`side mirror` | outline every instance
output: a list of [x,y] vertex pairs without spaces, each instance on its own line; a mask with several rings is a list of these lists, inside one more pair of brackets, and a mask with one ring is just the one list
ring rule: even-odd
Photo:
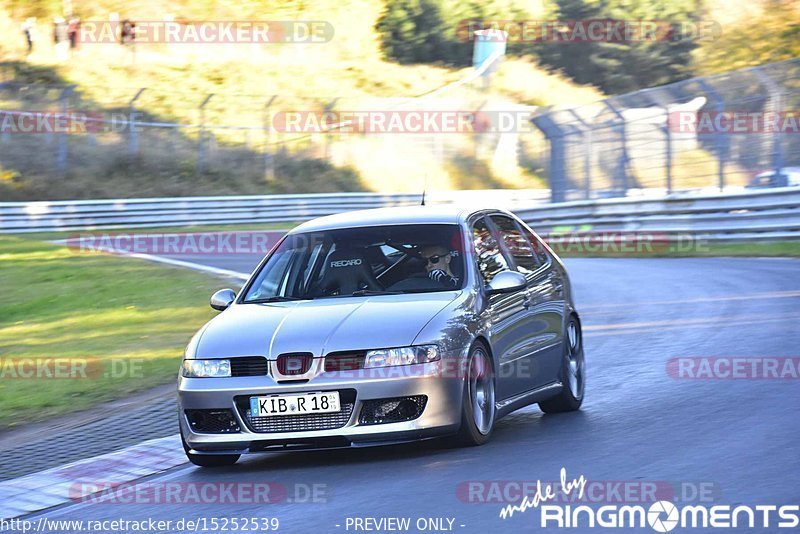
[[516,271],[505,270],[496,274],[489,284],[485,287],[488,295],[512,293],[524,289],[527,285],[527,280],[524,275]]
[[222,311],[228,308],[235,299],[236,295],[234,291],[230,289],[222,289],[213,294],[210,300],[210,305],[214,310]]

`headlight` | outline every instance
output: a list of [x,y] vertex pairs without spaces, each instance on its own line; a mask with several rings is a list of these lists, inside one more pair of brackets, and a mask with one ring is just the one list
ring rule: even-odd
[[184,377],[200,378],[213,377],[231,377],[231,371],[230,360],[210,359],[204,360],[183,360],[182,372]]
[[374,350],[367,352],[364,365],[365,368],[369,368],[426,363],[438,360],[440,357],[437,345],[426,345],[420,346]]

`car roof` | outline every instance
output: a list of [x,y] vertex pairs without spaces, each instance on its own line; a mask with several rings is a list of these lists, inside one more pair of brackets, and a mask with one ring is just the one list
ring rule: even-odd
[[352,211],[321,217],[304,223],[293,229],[290,233],[295,233],[355,227],[408,224],[459,224],[475,213],[489,209],[484,207],[472,208],[466,208],[462,206],[447,204],[448,205],[404,206]]

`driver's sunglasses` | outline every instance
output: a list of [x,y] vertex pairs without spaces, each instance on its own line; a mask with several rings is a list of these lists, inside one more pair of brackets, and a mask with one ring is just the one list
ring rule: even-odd
[[423,257],[428,263],[433,264],[437,264],[442,257],[441,255],[434,255],[427,257]]

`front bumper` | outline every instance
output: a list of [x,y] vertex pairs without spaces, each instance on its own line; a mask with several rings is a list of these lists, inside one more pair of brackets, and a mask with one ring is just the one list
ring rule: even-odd
[[[423,439],[454,433],[460,427],[463,380],[456,377],[443,377],[441,360],[432,363],[389,368],[356,371],[326,372],[302,383],[276,382],[272,376],[257,376],[222,378],[180,378],[178,387],[180,429],[186,445],[193,453],[238,454],[276,450],[331,448],[382,444]],[[354,390],[354,406],[344,425],[326,430],[309,430],[285,432],[255,432],[246,420],[237,405],[237,398],[264,395],[327,391]],[[425,408],[418,418],[409,421],[378,424],[363,424],[359,422],[364,401],[418,395],[427,397]],[[231,409],[239,427],[238,432],[220,434],[196,432],[189,426],[185,410],[212,410]]]

